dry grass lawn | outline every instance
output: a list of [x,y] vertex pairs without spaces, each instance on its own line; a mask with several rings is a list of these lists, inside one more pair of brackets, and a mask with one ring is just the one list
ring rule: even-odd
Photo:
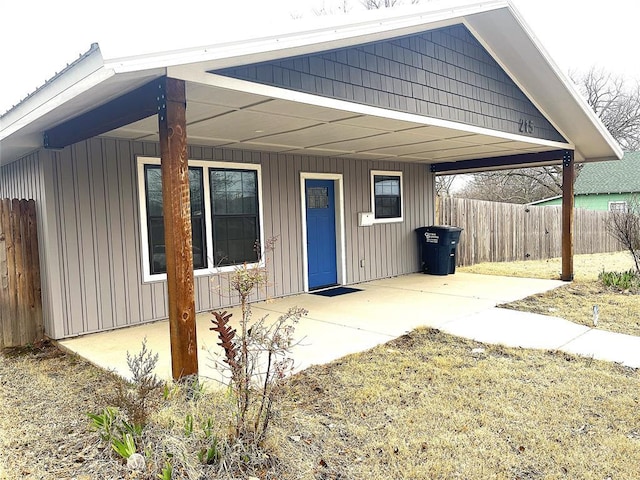
[[[638,372],[618,366],[550,352],[522,350],[480,345],[432,330],[420,329],[393,342],[325,366],[314,367],[295,377],[291,383],[290,394],[295,402],[277,436],[282,439],[293,433],[302,439],[298,442],[286,441],[280,446],[281,456],[291,462],[291,478],[362,479],[617,479],[638,478],[640,453],[640,419],[638,415]],[[480,346],[485,352],[473,353]]]
[[[293,377],[281,396],[267,448],[279,465],[261,477],[289,480],[368,479],[500,479],[517,480],[554,479],[638,479],[640,454],[639,371],[612,364],[551,352],[522,350],[483,345],[429,329],[419,329],[394,341],[326,365],[313,367]],[[99,407],[99,399],[112,387],[115,378],[69,355],[28,355],[0,358],[2,416],[0,422],[0,473],[0,478],[60,479],[158,478],[154,475],[133,475],[101,449],[96,433],[89,430],[85,412]],[[196,405],[166,405],[154,418],[158,425],[180,437],[186,408],[193,410],[196,424],[220,409],[221,396],[212,391]]]
[[[561,269],[561,258],[554,258],[546,260],[533,260],[509,262],[482,263],[466,267],[459,267],[457,271],[472,273],[532,278],[555,279],[560,279]],[[598,274],[603,271],[624,271],[634,267],[633,260],[628,252],[616,252],[610,253],[575,255],[574,260],[575,281],[592,280],[597,280]]]
[[[630,480],[640,477],[640,371],[563,353],[503,348],[454,337],[432,329],[421,329],[363,353],[351,355],[327,365],[312,367],[292,377],[281,393],[266,448],[275,466],[260,473],[260,479],[305,480],[386,480],[391,479],[540,480],[545,479]],[[76,358],[46,346],[17,355],[0,354],[0,479],[157,479],[158,470],[132,474],[101,442],[97,433],[90,430],[86,413],[99,411],[119,379]],[[556,315],[589,324],[593,303],[599,303],[602,328],[640,334],[637,297],[603,290],[595,281],[600,270],[628,270],[631,261],[623,254],[576,256],[576,281],[551,292],[507,306]],[[196,426],[212,418],[219,434],[225,431],[225,400],[221,392],[209,391],[199,401],[158,400],[159,410],[153,414],[148,438],[169,437],[168,450],[160,453],[184,457],[193,468],[174,473],[173,478],[223,478],[198,464],[193,436],[186,440],[184,432],[185,415],[192,415]],[[556,261],[480,265],[462,271],[557,278],[560,264]]]
[[[593,306],[598,304],[599,312],[598,328],[633,335],[640,335],[640,296],[605,288],[598,280],[598,274],[603,271],[625,271],[635,267],[630,254],[626,252],[585,255],[576,255],[574,261],[575,281],[557,289],[500,306],[507,308],[560,317],[580,324],[593,326]],[[528,261],[501,263],[488,263],[460,268],[460,271],[488,274],[523,277],[558,279],[561,267],[560,258],[540,261]]]

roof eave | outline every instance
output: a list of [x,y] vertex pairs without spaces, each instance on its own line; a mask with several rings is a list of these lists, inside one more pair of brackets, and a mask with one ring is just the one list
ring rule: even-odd
[[331,17],[332,25],[319,28],[293,32],[280,35],[211,45],[188,49],[118,58],[106,59],[105,65],[119,73],[155,68],[191,64],[205,65],[205,69],[218,69],[298,55],[309,54],[334,48],[339,48],[401,36],[460,23],[466,16],[508,7],[508,0],[491,0],[467,5],[452,5],[437,10],[420,12],[414,9],[409,13],[397,16],[389,16],[388,11],[367,13],[376,14],[366,20],[353,23],[353,19],[348,16],[340,17]]
[[590,150],[578,147],[575,158],[579,161],[589,161],[618,160],[622,158],[623,151],[582,96],[577,91],[574,85],[555,63],[516,9],[508,1],[508,6],[500,12],[494,12],[489,16],[483,11],[466,18],[466,25],[477,37],[511,77],[568,141],[579,146],[590,146],[591,142],[599,137],[606,143]]

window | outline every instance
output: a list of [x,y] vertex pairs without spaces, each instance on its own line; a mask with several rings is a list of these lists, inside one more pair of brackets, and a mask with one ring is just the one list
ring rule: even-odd
[[216,168],[209,171],[212,208],[213,241],[215,250],[214,255],[215,265],[236,265],[246,262],[256,262],[258,258],[257,243],[259,230],[257,184],[257,172],[253,170],[232,170]]
[[375,219],[374,223],[399,222],[403,220],[402,180],[402,172],[371,171],[372,207]]
[[[159,165],[145,165],[144,169],[145,175],[145,182],[147,221],[149,264],[151,274],[161,274],[166,273],[166,263],[162,193],[161,169]],[[202,168],[189,167],[189,172],[191,211],[191,219],[193,242],[193,259],[194,269],[206,268],[206,262],[203,254],[206,249],[203,195]]]
[[[197,161],[189,161],[189,172],[194,271],[196,275],[210,274],[214,271],[228,271],[235,265],[258,262],[262,254],[257,247],[261,244],[260,167],[256,165]],[[140,198],[141,225],[144,281],[162,280],[166,278],[166,261],[160,159],[139,158],[138,163]]]
[[626,213],[628,209],[626,201],[611,201],[613,202],[609,202],[609,211],[611,212],[615,212]]

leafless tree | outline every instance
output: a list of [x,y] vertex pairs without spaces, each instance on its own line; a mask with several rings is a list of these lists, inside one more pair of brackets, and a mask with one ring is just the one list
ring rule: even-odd
[[640,274],[640,198],[634,195],[627,203],[627,209],[624,211],[618,211],[610,213],[606,223],[607,231],[623,245],[631,254],[634,260],[637,274]]
[[578,87],[589,105],[600,118],[607,129],[625,151],[634,151],[640,149],[640,83],[629,86],[623,77],[613,75],[603,70],[593,67],[584,74],[575,73],[571,74],[571,78]]
[[437,196],[451,196],[451,191],[452,185],[456,178],[456,175],[438,175],[435,179],[435,188]]
[[342,0],[328,5],[324,0],[320,6],[312,8],[313,14],[317,16],[332,15],[338,13],[347,13],[352,10],[349,0]]
[[[341,13],[347,13],[351,11],[353,7],[351,5],[349,0],[342,0],[335,2],[329,2],[323,1],[322,4],[312,9],[313,14],[317,16],[330,15]],[[422,0],[360,0],[360,4],[367,10],[373,10],[398,6],[409,3],[410,4],[418,4]],[[295,18],[301,18],[301,14],[296,13],[291,15]]]
[[[599,69],[592,68],[583,74],[572,73],[571,77],[589,105],[600,118],[607,129],[625,151],[634,151],[640,149],[640,84],[629,86],[622,77],[618,77]],[[459,195],[468,197],[494,201],[506,201],[518,203],[526,203],[562,193],[562,166],[547,166],[476,174]],[[578,175],[582,165],[577,165],[576,170]]]
[[[403,4],[403,0],[361,0],[361,4],[368,10],[371,10],[385,8],[389,8]],[[413,4],[418,4],[421,0],[411,0],[410,3]]]
[[480,173],[472,175],[467,183],[456,195],[463,197],[482,200],[512,203],[527,203],[561,194],[562,188],[561,184],[562,172],[562,166],[550,166],[538,168],[528,168]]

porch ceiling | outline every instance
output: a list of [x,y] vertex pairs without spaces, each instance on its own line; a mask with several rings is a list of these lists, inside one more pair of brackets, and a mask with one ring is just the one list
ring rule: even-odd
[[[462,124],[437,125],[440,121],[414,115],[399,115],[395,112],[382,111],[371,113],[363,113],[361,106],[341,103],[340,108],[325,106],[260,94],[195,83],[187,83],[187,136],[191,144],[283,153],[427,163],[435,163],[548,151],[571,147],[571,145],[491,132],[481,132]],[[158,123],[156,115],[108,132],[105,136],[147,141],[158,141]],[[401,116],[406,118],[394,118],[385,115]]]

